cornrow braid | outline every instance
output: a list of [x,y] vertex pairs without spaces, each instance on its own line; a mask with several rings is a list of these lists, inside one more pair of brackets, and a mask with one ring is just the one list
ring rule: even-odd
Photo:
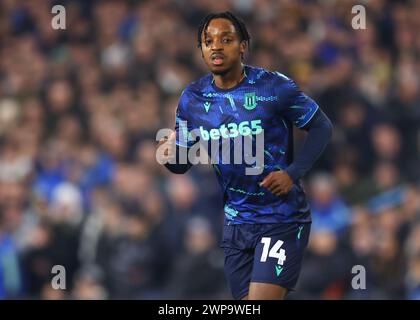
[[228,11],[217,13],[211,13],[206,16],[199,25],[197,37],[197,42],[198,48],[202,49],[202,43],[201,39],[203,31],[207,29],[208,24],[214,19],[221,18],[227,19],[227,20],[231,21],[240,37],[241,41],[246,41],[249,51],[250,45],[250,36],[245,25],[243,21],[232,13]]

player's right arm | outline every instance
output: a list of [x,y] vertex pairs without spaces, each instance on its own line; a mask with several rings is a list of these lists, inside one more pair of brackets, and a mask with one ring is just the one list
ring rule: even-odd
[[170,172],[177,174],[183,174],[189,170],[192,165],[188,157],[189,148],[196,142],[190,140],[190,133],[192,128],[185,115],[185,110],[189,102],[188,95],[185,89],[181,96],[176,112],[175,131],[168,136],[161,139],[160,140],[157,146],[158,156],[158,161],[166,167]]
[[[188,160],[188,149],[177,145],[175,141],[176,139],[176,132],[172,132],[172,133],[169,137],[165,137],[159,140],[157,147],[158,158],[158,162],[164,165],[167,169],[173,173],[178,174],[183,174],[189,170],[192,165]],[[179,155],[183,153],[187,155],[186,159],[186,163],[182,163],[179,161],[180,157]]]

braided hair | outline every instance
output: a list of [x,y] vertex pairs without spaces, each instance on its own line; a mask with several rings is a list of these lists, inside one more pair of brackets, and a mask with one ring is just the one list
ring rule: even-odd
[[206,16],[201,22],[198,29],[197,38],[197,44],[198,48],[202,49],[202,34],[207,28],[209,24],[213,19],[222,18],[231,21],[235,28],[235,29],[239,36],[241,41],[245,41],[249,51],[250,45],[250,36],[246,27],[243,21],[232,13],[228,11],[217,13],[211,13]]

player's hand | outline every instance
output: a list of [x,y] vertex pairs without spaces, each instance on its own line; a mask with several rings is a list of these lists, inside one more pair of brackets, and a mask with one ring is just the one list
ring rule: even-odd
[[168,139],[168,136],[161,139],[160,139],[156,147],[158,151],[161,146],[165,144],[164,148],[165,148],[163,152],[157,152],[158,158],[159,163],[163,164],[168,162],[175,157],[176,152],[175,147],[176,132],[172,132]]
[[260,186],[268,189],[269,191],[277,196],[282,196],[287,194],[292,189],[293,185],[293,181],[289,175],[286,171],[274,171],[264,178],[264,179],[260,184]]

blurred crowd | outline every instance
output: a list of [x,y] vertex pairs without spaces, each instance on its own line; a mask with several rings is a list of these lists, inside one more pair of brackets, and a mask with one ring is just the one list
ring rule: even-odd
[[[307,94],[315,99],[335,124],[333,140],[304,182],[312,207],[313,221],[311,237],[298,286],[288,299],[420,299],[420,128],[420,1],[361,1],[366,9],[366,29],[354,30],[351,26],[353,1],[322,0],[214,0],[92,1],[0,0],[0,299],[231,299],[223,271],[223,253],[219,246],[223,221],[222,196],[210,166],[195,166],[185,175],[171,175],[155,161],[156,132],[162,128],[173,128],[176,108],[181,91],[190,82],[208,73],[196,43],[198,23],[208,12],[232,10],[245,20],[252,38],[246,63],[279,71],[293,78]],[[60,3],[66,8],[66,30],[53,30],[51,7]],[[352,289],[352,267],[362,265],[366,271],[366,290]],[[51,285],[53,265],[65,266],[65,290],[54,290]],[[305,136],[297,130],[295,136],[297,152]]]

